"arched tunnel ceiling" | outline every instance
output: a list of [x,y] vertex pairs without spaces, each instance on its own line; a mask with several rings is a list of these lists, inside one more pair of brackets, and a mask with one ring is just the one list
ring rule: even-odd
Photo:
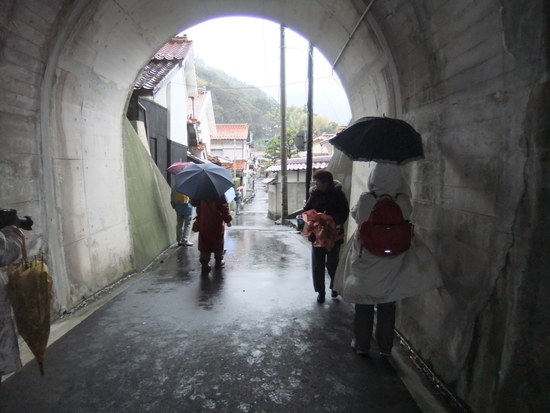
[[[186,28],[210,19],[237,15],[268,19],[290,28],[314,44],[330,61],[334,61],[347,43],[351,32],[357,25],[357,30],[341,56],[336,69],[348,97],[353,115],[378,114],[394,115],[400,103],[395,70],[384,38],[375,34],[380,32],[373,17],[365,16],[365,24],[358,24],[367,6],[359,2],[322,0],[283,1],[278,0],[164,1],[93,1],[80,0],[67,7],[66,14],[57,21],[58,28],[41,85],[41,123],[43,169],[54,174],[44,173],[44,191],[46,214],[52,224],[49,229],[52,253],[57,262],[63,263],[68,248],[94,249],[87,240],[97,232],[127,231],[125,198],[120,196],[125,192],[124,176],[121,166],[123,148],[122,127],[128,101],[135,79],[154,53],[170,38]],[[125,252],[123,247],[118,259],[106,258],[104,263],[93,267],[99,275],[109,271],[109,262],[124,261]],[[113,250],[105,244],[92,253],[99,260]],[[221,40],[227,42],[227,47],[240,47],[230,42],[230,34],[220,33]],[[77,272],[88,271],[88,264],[79,262]],[[131,249],[129,238],[120,243]],[[57,214],[59,210],[70,211],[67,216]],[[57,283],[60,298],[63,283]],[[87,216],[80,215],[83,208],[89,212]],[[107,181],[111,182],[107,188],[102,184]]]
[[[282,24],[305,37],[333,63],[348,41],[349,36],[367,6],[361,2],[310,1],[230,1],[186,2],[166,0],[154,2],[120,2],[108,1],[86,4],[81,1],[73,11],[74,24],[65,26],[67,42],[63,47],[59,66],[69,73],[77,69],[76,76],[86,74],[78,70],[89,71],[90,89],[94,89],[100,83],[113,86],[116,90],[119,99],[124,96],[118,92],[126,91],[125,100],[136,77],[155,51],[171,37],[186,28],[210,19],[236,15],[263,18]],[[395,93],[399,88],[395,84],[396,71],[388,57],[388,48],[383,38],[375,36],[373,26],[380,33],[373,18],[369,16],[363,20],[371,22],[370,29],[366,24],[359,25],[357,32],[344,51],[335,69],[340,77],[350,100],[352,112],[383,112],[389,115],[396,115]],[[227,47],[240,47],[230,42],[231,33],[220,33],[220,41],[227,42]],[[383,71],[386,66],[390,76],[386,76]],[[77,58],[78,64],[73,66]]]

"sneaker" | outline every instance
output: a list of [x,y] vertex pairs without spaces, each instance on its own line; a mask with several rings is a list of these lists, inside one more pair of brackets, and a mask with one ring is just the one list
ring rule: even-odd
[[185,246],[193,246],[193,243],[188,241],[187,242],[183,242],[182,245]]
[[325,301],[325,293],[319,293],[317,297],[317,302],[320,303],[324,303]]
[[356,354],[361,355],[368,355],[369,351],[365,351],[357,348],[356,344],[355,339],[352,339],[351,346],[351,348]]
[[225,265],[225,261],[221,260],[216,260],[215,268],[220,269],[218,268],[223,268]]
[[334,298],[338,297],[338,292],[333,290],[332,292],[331,290],[331,297]]

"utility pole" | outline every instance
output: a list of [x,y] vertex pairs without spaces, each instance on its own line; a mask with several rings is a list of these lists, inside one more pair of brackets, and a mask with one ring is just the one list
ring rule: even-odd
[[233,142],[233,179],[235,182],[236,174],[236,140],[234,137]]
[[280,27],[280,78],[281,88],[280,92],[281,96],[281,148],[280,152],[281,156],[281,167],[282,189],[282,212],[281,223],[283,226],[288,215],[288,195],[287,156],[287,147],[286,124],[286,84],[285,61],[285,30],[283,24]]
[[306,163],[306,194],[305,199],[309,199],[309,193],[312,177],[312,151],[313,129],[313,46],[310,42],[309,46],[308,61],[308,85],[307,108],[307,141],[306,148],[307,152]]

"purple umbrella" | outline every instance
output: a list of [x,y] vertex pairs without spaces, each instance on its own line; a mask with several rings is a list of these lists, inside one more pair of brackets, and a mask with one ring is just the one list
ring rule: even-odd
[[193,162],[176,162],[166,169],[166,171],[173,175],[176,175],[183,170],[188,167],[194,164]]

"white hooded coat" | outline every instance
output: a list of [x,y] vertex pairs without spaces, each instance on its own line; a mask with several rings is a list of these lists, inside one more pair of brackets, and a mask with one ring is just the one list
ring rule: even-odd
[[[358,228],[344,246],[340,262],[335,276],[334,289],[346,300],[352,303],[363,304],[372,304],[393,302],[442,286],[442,281],[440,271],[433,255],[429,249],[416,234],[413,238],[410,249],[398,255],[382,257],[374,255],[361,246],[358,237]],[[351,210],[351,214],[358,225],[369,218],[372,208],[377,201],[370,192],[374,192],[378,195],[388,194],[395,198],[402,211],[404,219],[409,219],[412,209],[410,201],[410,190],[402,175],[400,167],[396,165],[384,164],[377,164],[371,172],[368,185],[369,192],[362,193],[357,203]]]

